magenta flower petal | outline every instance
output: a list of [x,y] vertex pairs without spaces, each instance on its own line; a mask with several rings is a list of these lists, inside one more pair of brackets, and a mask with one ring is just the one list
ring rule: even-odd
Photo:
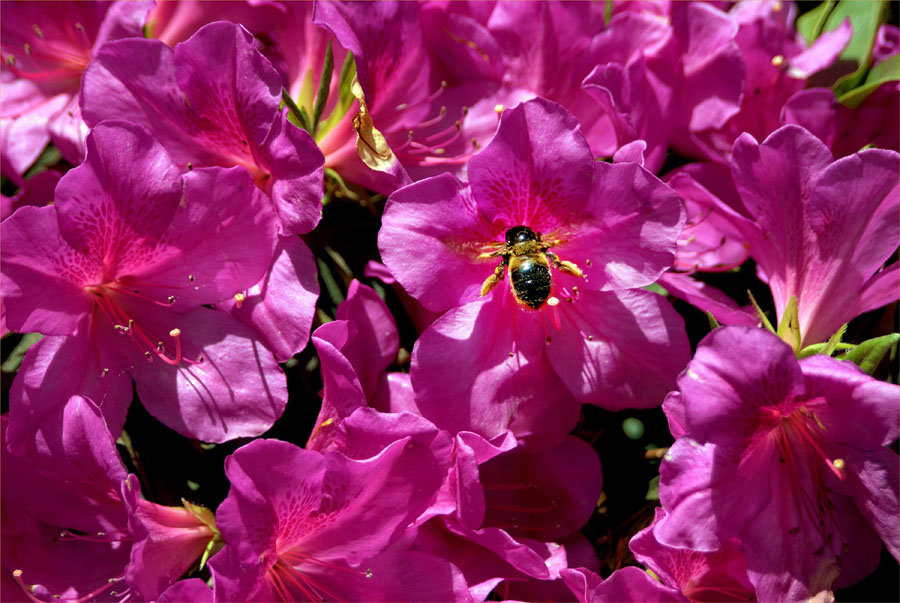
[[[147,401],[148,411],[165,424],[181,434],[211,442],[222,442],[239,437],[259,435],[268,429],[281,415],[287,402],[287,390],[284,375],[257,333],[231,316],[204,308],[196,308],[179,317],[183,335],[181,354],[192,362],[178,364],[138,362],[132,369],[140,399]],[[153,317],[146,312],[143,319],[150,328],[154,328]],[[160,316],[169,326],[174,316]]]
[[216,308],[225,311],[230,311],[233,316],[255,329],[260,334],[279,362],[284,362],[304,349],[308,341],[319,291],[315,262],[311,252],[304,242],[296,237],[280,237],[269,270],[260,282],[249,288],[239,305],[234,299],[217,304]]
[[584,568],[564,569],[559,573],[580,603],[609,602],[660,603],[689,601],[674,588],[662,584],[640,568],[630,566],[616,570],[605,580],[595,573]]
[[68,173],[57,186],[55,202],[59,217],[59,229],[64,239],[75,249],[100,258],[106,271],[131,271],[143,260],[120,248],[123,241],[130,238],[142,240],[159,238],[171,223],[182,197],[182,186],[180,174],[161,145],[142,127],[126,122],[109,122],[95,127],[93,135],[86,143],[87,157],[81,167]]
[[615,290],[644,286],[656,281],[659,276],[673,264],[675,248],[674,239],[681,233],[685,218],[684,208],[678,197],[672,190],[643,168],[633,163],[611,165],[599,162],[594,164],[594,178],[592,190],[582,210],[568,226],[573,234],[558,246],[558,254],[577,263],[587,276],[582,288],[601,290]]
[[12,330],[23,332],[35,331],[53,335],[69,335],[75,333],[81,316],[90,311],[90,300],[79,286],[59,271],[58,264],[74,265],[70,270],[80,270],[88,274],[99,271],[96,260],[74,250],[63,239],[58,227],[56,207],[25,207],[2,224],[2,237],[4,246],[2,280],[4,308],[7,323]]
[[196,603],[214,603],[214,597],[212,589],[201,578],[191,578],[177,581],[159,595],[158,601],[161,603],[183,603],[187,602]]
[[[440,311],[477,298],[488,261],[474,261],[480,252],[479,242],[493,239],[491,230],[480,213],[470,191],[451,175],[444,175],[415,183],[392,194],[386,204],[382,227],[379,233],[379,248],[386,266],[394,276],[402,274],[403,287],[429,310]],[[409,262],[409,251],[416,249],[417,262]]]
[[[497,292],[484,300],[473,302],[447,312],[422,334],[413,350],[410,374],[418,408],[424,416],[441,428],[451,432],[472,431],[490,439],[517,424],[529,427],[533,436],[560,437],[569,431],[577,419],[578,406],[554,372],[544,353],[545,337],[539,316],[520,312],[508,294],[496,301]],[[453,371],[446,371],[448,364],[457,368]]]
[[[101,345],[102,355],[98,358],[89,339],[85,337],[52,337],[44,337],[32,347],[24,358],[10,393],[10,421],[7,440],[10,450],[18,454],[24,452],[24,447],[29,446],[33,435],[47,415],[68,402],[73,395],[80,394],[95,400],[102,411],[109,430],[117,437],[125,422],[127,411],[133,396],[127,360],[108,352],[109,348]],[[105,374],[102,368],[110,368]]]
[[[584,290],[579,293],[579,304],[561,306],[563,320],[571,322],[574,327],[561,329],[547,346],[547,354],[556,372],[580,402],[594,404],[610,409],[658,406],[690,358],[690,350],[681,318],[662,297],[647,291],[631,290],[616,292],[599,292]],[[645,351],[656,346],[667,351],[660,356],[648,357]]]
[[295,588],[298,596],[332,592],[353,576],[365,577],[371,569],[372,584],[382,585],[392,577],[377,575],[366,563],[384,550],[431,501],[441,481],[436,460],[417,449],[407,453],[407,437],[391,444],[374,457],[358,462],[333,451],[325,455],[273,440],[257,440],[237,450],[226,462],[226,472],[233,483],[229,496],[217,510],[217,523],[228,546],[209,562],[216,580],[217,597],[225,600],[284,597]]
[[[759,223],[759,230],[747,230],[753,255],[768,278],[780,317],[792,295],[798,298],[799,321],[804,345],[824,341],[842,325],[869,307],[860,303],[859,294],[871,277],[893,253],[900,230],[894,219],[898,206],[896,175],[900,169],[898,155],[892,151],[868,150],[833,162],[825,145],[798,126],[785,126],[758,145],[748,134],[739,138],[734,147],[733,174],[744,204]],[[800,167],[800,174],[786,167],[787,161]]]
[[[473,195],[477,201],[480,214],[490,223],[505,229],[522,224],[541,224],[546,231],[567,227],[570,215],[579,211],[587,200],[592,178],[590,148],[578,129],[578,121],[558,104],[540,99],[519,105],[519,110],[504,112],[496,135],[485,149],[470,160],[468,170]],[[530,153],[522,153],[520,149],[530,149]]]

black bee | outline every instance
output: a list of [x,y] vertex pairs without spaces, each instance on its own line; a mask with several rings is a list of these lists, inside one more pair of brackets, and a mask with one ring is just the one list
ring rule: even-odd
[[584,275],[575,263],[560,260],[558,256],[548,250],[553,246],[542,241],[540,233],[536,233],[528,226],[515,226],[505,232],[506,245],[494,252],[485,254],[481,257],[502,257],[501,261],[493,273],[485,281],[481,290],[481,296],[487,295],[503,278],[505,269],[509,267],[511,286],[514,295],[519,303],[534,310],[538,310],[547,300],[551,291],[551,282],[550,261],[563,272],[580,277]]

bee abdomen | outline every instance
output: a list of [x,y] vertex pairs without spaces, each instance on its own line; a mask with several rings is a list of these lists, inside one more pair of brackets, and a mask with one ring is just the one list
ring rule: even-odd
[[542,262],[538,259],[526,256],[520,257],[511,262],[509,273],[513,290],[516,296],[521,303],[535,310],[539,309],[549,297],[551,289],[551,275],[549,267],[546,261]]

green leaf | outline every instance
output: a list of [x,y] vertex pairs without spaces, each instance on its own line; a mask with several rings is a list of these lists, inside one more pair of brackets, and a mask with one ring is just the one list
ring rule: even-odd
[[283,88],[282,93],[282,98],[284,105],[288,107],[289,111],[289,116],[295,117],[291,121],[296,125],[311,133],[312,131],[307,113],[302,107],[299,107],[291,97],[287,90]]
[[841,61],[855,61],[857,68],[853,73],[843,76],[833,87],[836,95],[840,97],[857,87],[863,80],[871,62],[871,55],[878,29],[884,20],[886,8],[886,3],[880,0],[874,1],[852,1],[844,0],[838,3],[827,19],[824,31],[835,30],[846,18],[850,18],[853,28],[853,36],[848,45],[839,57]]
[[828,17],[837,1],[835,0],[828,0],[815,8],[800,16],[796,21],[796,28],[803,37],[807,44],[811,45],[820,35]]
[[[810,345],[804,348],[797,353],[797,358],[800,359],[808,357],[817,354],[824,353],[829,343],[819,343]],[[856,347],[854,344],[844,343],[837,343],[834,351],[843,351],[850,350]]]
[[851,108],[856,108],[873,92],[881,85],[888,82],[900,80],[900,54],[895,54],[886,59],[871,69],[864,84],[844,94],[838,98],[839,102]]
[[648,490],[644,500],[652,501],[659,500],[659,482],[660,478],[658,475],[651,479],[648,485]]
[[56,165],[62,158],[61,153],[57,147],[50,143],[44,150],[32,166],[28,168],[24,174],[24,179],[28,180],[38,173],[46,170],[50,167]]
[[851,361],[855,363],[867,373],[872,374],[878,366],[883,358],[900,339],[900,334],[895,333],[871,339],[859,344],[839,359]]
[[38,333],[25,333],[21,339],[0,367],[0,371],[7,373],[15,373],[18,369],[28,349],[44,336]]
[[334,65],[332,47],[332,42],[329,40],[326,52],[326,56],[313,110],[312,128],[314,136],[317,129],[319,121],[323,112],[328,99],[331,83]]
[[706,313],[710,326],[711,330],[715,329],[720,327],[721,325],[709,310]]

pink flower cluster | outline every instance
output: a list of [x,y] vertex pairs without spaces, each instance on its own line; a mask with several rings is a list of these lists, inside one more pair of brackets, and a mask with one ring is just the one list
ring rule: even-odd
[[[881,3],[825,3],[798,18],[793,2],[514,2],[21,2],[3,0],[0,27],[3,384],[0,585],[2,601],[824,601],[900,558],[900,386],[888,358],[900,335],[890,332],[900,296],[900,121],[900,34]],[[645,501],[623,492],[622,483],[649,487],[624,466],[655,475]],[[169,450],[192,450],[190,458],[162,467]],[[631,444],[612,444],[624,417]],[[139,437],[157,421],[158,442]]]

